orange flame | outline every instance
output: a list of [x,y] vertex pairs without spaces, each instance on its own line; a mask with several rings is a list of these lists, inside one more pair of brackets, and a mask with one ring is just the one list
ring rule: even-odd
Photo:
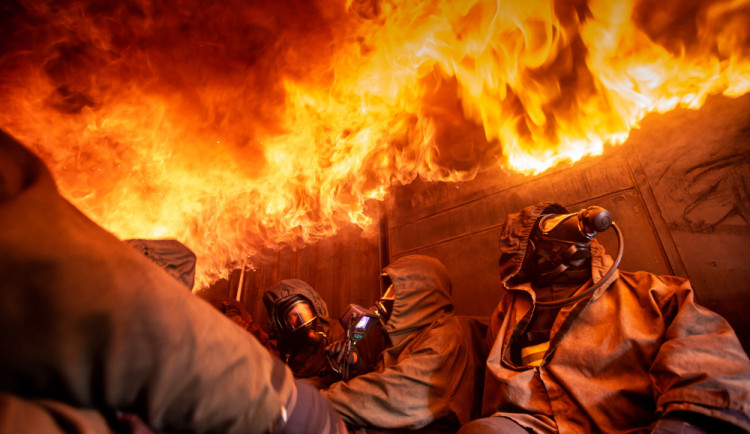
[[198,287],[224,275],[235,259],[256,254],[261,248],[316,241],[351,222],[368,227],[368,200],[382,200],[391,184],[408,183],[418,176],[428,180],[468,180],[490,163],[526,173],[537,173],[559,163],[601,153],[606,144],[619,144],[647,113],[681,107],[698,108],[710,94],[740,95],[750,90],[750,0],[648,2],[603,0],[556,2],[532,0],[499,1],[377,0],[322,1],[290,0],[249,5],[239,0],[194,6],[173,2],[77,0],[41,2],[20,0],[3,6],[0,76],[0,126],[36,150],[53,170],[63,194],[101,225],[123,238],[177,238],[198,254]]

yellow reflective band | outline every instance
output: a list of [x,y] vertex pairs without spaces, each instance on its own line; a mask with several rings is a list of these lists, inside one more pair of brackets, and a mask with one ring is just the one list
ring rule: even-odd
[[546,352],[549,348],[549,342],[544,342],[538,344],[527,347],[521,349],[522,363],[528,366],[540,366]]

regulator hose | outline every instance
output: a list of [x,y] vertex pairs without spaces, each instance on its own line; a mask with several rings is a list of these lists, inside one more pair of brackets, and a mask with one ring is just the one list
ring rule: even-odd
[[602,279],[589,289],[584,292],[562,300],[548,301],[536,301],[536,305],[541,306],[561,306],[581,299],[591,294],[604,284],[614,273],[619,265],[624,251],[624,239],[621,231],[618,225],[614,221],[610,224],[614,228],[618,238],[618,250],[616,258]]

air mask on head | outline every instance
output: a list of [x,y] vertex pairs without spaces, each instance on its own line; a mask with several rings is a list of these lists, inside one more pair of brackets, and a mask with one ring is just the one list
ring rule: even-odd
[[305,348],[316,346],[325,336],[317,330],[317,314],[312,304],[306,297],[299,295],[293,295],[276,301],[272,314],[275,328],[278,335],[279,350],[286,356],[300,351]]
[[591,258],[590,243],[598,233],[614,227],[618,237],[619,245],[617,259],[601,281],[582,294],[563,300],[548,302],[536,301],[540,305],[562,305],[579,299],[593,292],[614,273],[621,259],[623,251],[623,241],[621,232],[606,209],[596,206],[592,206],[575,213],[542,215],[536,222],[528,241],[527,250],[519,277],[529,281],[536,286],[544,286],[556,283],[584,283],[590,279],[590,262]]

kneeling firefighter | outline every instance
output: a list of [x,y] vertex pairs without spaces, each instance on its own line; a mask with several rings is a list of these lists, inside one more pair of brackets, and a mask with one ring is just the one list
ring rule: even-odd
[[[508,433],[545,432],[641,432],[664,433],[747,432],[750,428],[749,408],[750,362],[731,327],[723,318],[697,304],[690,282],[682,278],[616,270],[623,253],[623,236],[607,211],[596,206],[574,213],[555,203],[539,203],[507,217],[501,233],[500,276],[505,293],[492,316],[488,338],[493,344],[488,358],[482,410],[486,417],[462,427],[460,434],[498,432]],[[593,237],[612,226],[620,243],[615,261]]]
[[451,284],[446,268],[437,259],[420,255],[411,255],[399,259],[384,269],[384,278],[390,279],[391,287],[373,309],[381,321],[388,342],[381,354],[375,370],[332,385],[322,393],[350,426],[383,429],[405,429],[414,430],[426,427],[451,431],[479,414],[483,365],[482,349],[485,341],[486,327],[471,319],[454,315],[450,294]]

